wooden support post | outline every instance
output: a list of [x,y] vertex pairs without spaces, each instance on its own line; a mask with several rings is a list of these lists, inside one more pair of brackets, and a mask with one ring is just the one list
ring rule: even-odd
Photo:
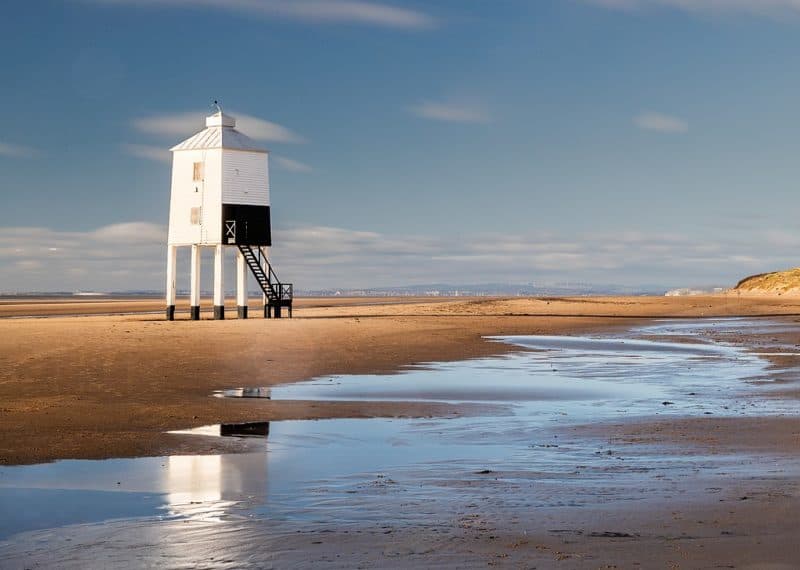
[[[260,247],[262,262],[262,269],[269,279],[269,261],[270,247]],[[264,318],[272,318],[271,309],[268,298],[266,294],[262,294],[262,300],[264,311]]]
[[190,316],[191,320],[200,320],[200,290],[201,250],[199,245],[191,245],[191,251],[190,274]]
[[214,319],[219,320],[224,319],[224,250],[222,245],[215,246],[214,269],[214,304],[213,308],[214,314]]
[[247,265],[243,253],[238,248],[236,253],[237,273],[237,314],[238,318],[245,319],[248,317],[248,301],[247,278]]
[[168,245],[167,250],[166,290],[166,319],[170,321],[174,320],[176,299],[176,269],[177,247],[173,245]]

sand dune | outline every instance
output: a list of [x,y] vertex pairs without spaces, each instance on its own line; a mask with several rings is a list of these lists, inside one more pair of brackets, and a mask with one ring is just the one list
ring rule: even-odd
[[793,296],[800,295],[800,268],[794,268],[788,270],[761,274],[750,276],[743,279],[738,283],[734,290],[739,293],[770,295]]

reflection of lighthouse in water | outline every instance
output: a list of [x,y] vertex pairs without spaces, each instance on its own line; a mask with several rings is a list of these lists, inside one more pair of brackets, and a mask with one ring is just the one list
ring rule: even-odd
[[[170,456],[168,460],[164,483],[168,506],[172,514],[206,520],[214,520],[225,514],[228,508],[248,493],[252,494],[254,488],[266,489],[267,475],[267,454],[260,452],[229,455]],[[265,438],[269,432],[269,422],[240,424],[224,424],[220,426],[220,436],[254,436]]]
[[220,501],[222,497],[222,456],[217,455],[213,456],[173,456],[169,457],[167,473],[167,487],[170,491],[167,498],[170,507],[178,514],[184,514],[180,511],[190,509],[190,505]]

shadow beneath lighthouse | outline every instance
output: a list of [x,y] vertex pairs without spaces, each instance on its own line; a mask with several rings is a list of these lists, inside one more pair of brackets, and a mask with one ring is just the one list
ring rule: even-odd
[[225,437],[255,437],[266,438],[269,434],[270,422],[247,422],[249,423],[227,424],[221,424],[219,427],[219,435]]
[[269,436],[270,430],[270,422],[247,422],[243,423],[230,423],[210,425],[187,429],[173,431],[168,433],[180,435],[188,435],[212,437],[255,438],[265,439]]

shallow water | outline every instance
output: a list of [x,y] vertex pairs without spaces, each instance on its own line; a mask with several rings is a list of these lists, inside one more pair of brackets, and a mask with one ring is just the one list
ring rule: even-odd
[[[519,345],[519,354],[410,368],[401,374],[339,376],[262,389],[231,389],[218,396],[303,400],[403,400],[501,403],[502,409],[480,417],[262,422],[256,426],[212,426],[191,431],[199,437],[248,436],[250,453],[95,461],[69,461],[0,469],[0,558],[38,552],[43,542],[68,533],[87,556],[110,541],[95,523],[117,519],[111,533],[185,532],[178,521],[209,525],[215,534],[232,525],[276,524],[303,529],[316,526],[371,523],[389,519],[396,524],[419,524],[477,503],[497,509],[604,508],[688,493],[721,475],[747,475],[769,469],[781,474],[795,467],[787,462],[768,464],[761,458],[732,455],[681,455],[643,444],[618,450],[570,431],[570,426],[660,415],[777,415],[799,411],[795,403],[754,395],[747,379],[769,377],[770,363],[743,348],[703,338],[701,343],[665,342],[667,335],[684,337],[749,327],[767,335],[787,324],[727,319],[698,322],[667,321],[636,329],[623,337],[509,337],[495,340]],[[81,557],[73,543],[67,549],[80,566]],[[127,544],[132,561],[138,553],[135,544]],[[208,540],[202,533],[193,540]]]

